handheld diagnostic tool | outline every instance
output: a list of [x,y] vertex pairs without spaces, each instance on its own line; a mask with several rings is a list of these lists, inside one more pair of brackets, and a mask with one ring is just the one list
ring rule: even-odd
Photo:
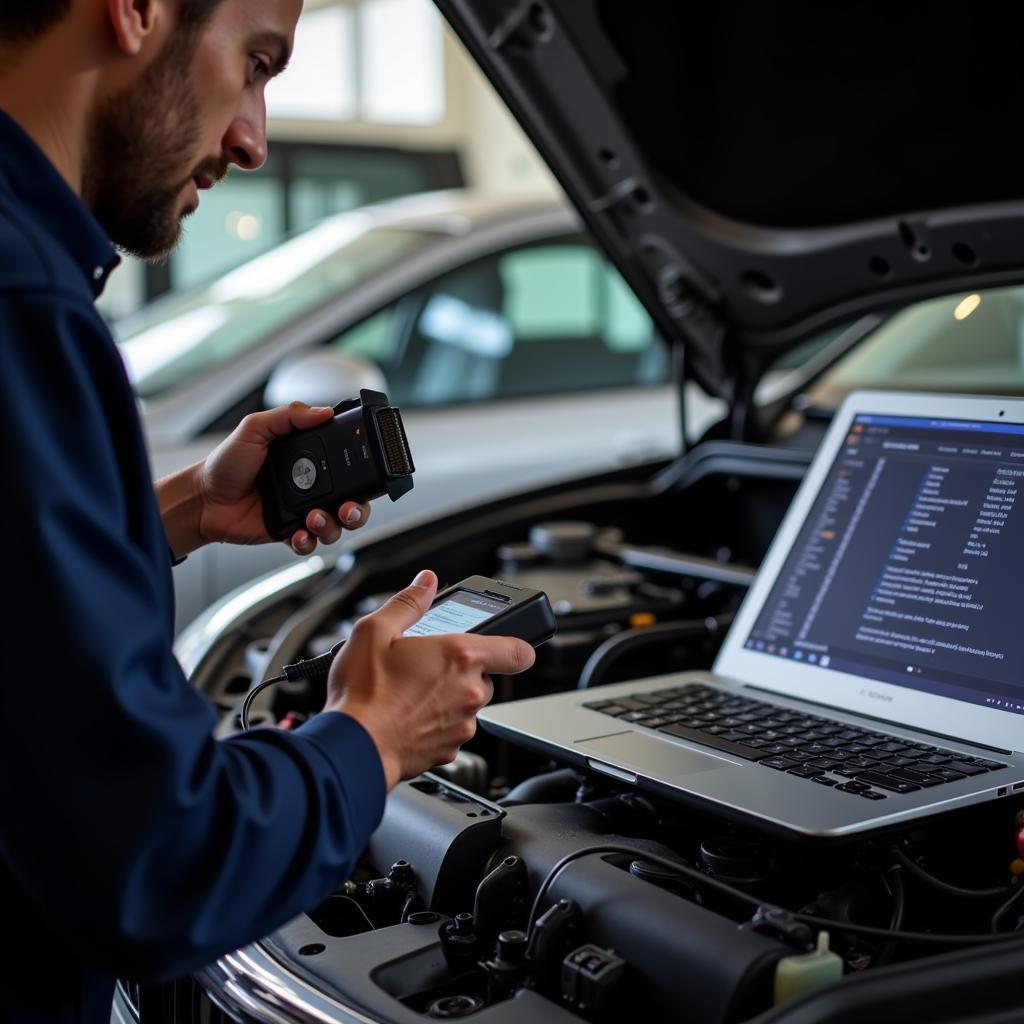
[[482,576],[471,576],[439,593],[428,612],[403,634],[407,636],[421,636],[460,632],[512,636],[525,640],[535,647],[550,639],[556,631],[556,622],[547,596],[541,591],[526,589]]
[[363,389],[358,396],[335,405],[335,418],[313,428],[290,433],[270,443],[266,459],[258,478],[264,520],[269,534],[276,539],[285,539],[304,526],[306,514],[317,507],[333,513],[346,500],[364,502],[386,494],[394,501],[412,489],[414,467],[399,410],[391,406],[383,393]]
[[[403,634],[410,637],[469,632],[490,635],[516,636],[536,647],[550,639],[557,630],[555,618],[546,594],[482,576],[471,576],[439,593],[425,615]],[[242,729],[249,729],[249,711],[256,696],[267,687],[281,681],[301,679],[326,680],[332,661],[346,641],[342,639],[323,655],[283,666],[283,675],[261,681],[249,691],[242,705],[240,716]]]

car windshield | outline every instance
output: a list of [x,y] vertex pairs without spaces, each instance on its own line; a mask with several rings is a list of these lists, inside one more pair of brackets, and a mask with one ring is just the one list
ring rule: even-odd
[[431,233],[379,226],[371,214],[356,212],[336,216],[234,270],[208,286],[174,294],[115,326],[120,348],[137,393],[144,399],[218,367],[273,337],[277,332],[342,292],[348,291],[431,242]]
[[836,409],[848,392],[858,388],[948,391],[967,393],[1017,394],[1024,392],[1024,287],[1007,287],[966,294],[962,293],[914,304],[893,315],[831,369],[814,386],[808,395],[813,406]]

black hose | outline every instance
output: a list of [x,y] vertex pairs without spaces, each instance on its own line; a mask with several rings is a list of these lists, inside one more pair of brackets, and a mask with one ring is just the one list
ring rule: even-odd
[[890,849],[893,855],[899,863],[903,867],[917,879],[946,894],[955,897],[965,899],[993,899],[1005,897],[1011,890],[1006,886],[983,889],[968,889],[942,880],[932,875],[904,853],[899,848],[894,846]]
[[1007,901],[996,910],[991,920],[991,931],[997,934],[1000,921],[1012,910],[1015,904],[1019,903],[1024,895],[1024,882],[1017,885],[1017,891],[1013,893]]
[[[892,912],[889,925],[889,930],[895,932],[901,930],[905,918],[906,906],[906,889],[903,876],[903,867],[897,862],[886,868],[883,877],[892,896]],[[890,940],[882,944],[877,955],[874,960],[874,965],[883,965],[890,962],[895,954],[898,943]]]
[[583,668],[577,684],[577,689],[586,689],[600,684],[614,662],[633,649],[655,642],[698,639],[714,634],[730,624],[733,616],[729,614],[700,620],[659,623],[649,626],[623,630],[600,644],[588,659]]

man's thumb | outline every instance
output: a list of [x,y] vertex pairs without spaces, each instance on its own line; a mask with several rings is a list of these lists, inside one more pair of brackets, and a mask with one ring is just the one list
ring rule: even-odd
[[376,614],[385,616],[393,627],[396,634],[401,634],[421,618],[429,609],[436,593],[438,581],[436,575],[429,570],[423,570],[416,576],[411,585],[391,597]]

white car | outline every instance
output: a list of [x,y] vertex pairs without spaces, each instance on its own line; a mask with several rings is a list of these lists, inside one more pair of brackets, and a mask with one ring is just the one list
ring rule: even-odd
[[[140,402],[155,477],[202,458],[247,413],[296,399],[330,406],[366,387],[383,391],[400,407],[417,469],[414,490],[396,503],[378,500],[360,543],[513,491],[677,453],[680,441],[677,391],[669,382],[668,355],[648,315],[567,205],[554,200],[501,200],[455,191],[411,197],[333,217],[204,287],[159,301],[114,328]],[[284,544],[255,547],[213,546],[197,552],[175,570],[178,630],[218,597],[248,580],[297,558]],[[695,393],[686,417],[695,433],[718,417],[720,405]]]

